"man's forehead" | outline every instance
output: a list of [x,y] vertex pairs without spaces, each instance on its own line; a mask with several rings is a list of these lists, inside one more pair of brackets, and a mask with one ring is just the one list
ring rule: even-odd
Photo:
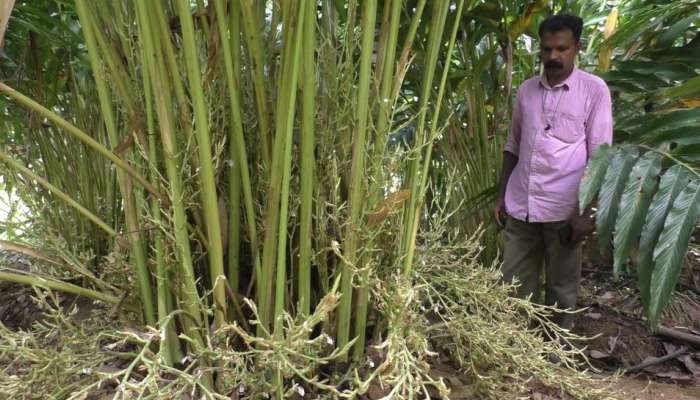
[[575,43],[575,39],[572,31],[568,29],[561,29],[563,30],[558,30],[554,32],[546,32],[542,34],[541,44],[550,43],[564,43],[571,44]]

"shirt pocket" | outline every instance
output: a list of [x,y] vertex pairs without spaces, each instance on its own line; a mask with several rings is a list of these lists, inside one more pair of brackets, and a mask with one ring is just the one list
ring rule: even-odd
[[585,135],[585,123],[586,117],[582,114],[578,114],[564,111],[560,115],[559,122],[553,129],[552,136],[566,143],[576,143]]

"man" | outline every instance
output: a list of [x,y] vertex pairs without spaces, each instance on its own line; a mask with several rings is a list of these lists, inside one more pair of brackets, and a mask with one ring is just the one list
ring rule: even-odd
[[[533,301],[539,302],[539,285],[543,262],[546,277],[545,290],[545,304],[565,309],[575,309],[581,270],[581,243],[593,229],[592,213],[588,210],[578,213],[578,186],[588,161],[599,146],[612,141],[612,117],[610,92],[603,80],[576,68],[575,59],[581,48],[580,39],[583,22],[579,17],[568,15],[554,15],[546,19],[539,27],[540,55],[545,73],[525,81],[519,89],[513,112],[511,132],[504,146],[503,168],[498,199],[494,211],[498,224],[505,227],[505,245],[502,271],[504,280],[509,282],[516,278],[520,285],[517,291],[518,298],[532,295]],[[563,328],[570,329],[574,323],[572,314],[560,313],[554,320]]]

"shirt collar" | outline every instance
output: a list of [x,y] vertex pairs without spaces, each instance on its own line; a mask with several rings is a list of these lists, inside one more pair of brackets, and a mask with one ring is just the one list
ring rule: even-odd
[[[575,79],[578,72],[578,68],[574,65],[572,71],[566,79],[562,82],[554,86],[554,88],[563,87],[567,90],[570,89]],[[540,76],[540,83],[544,88],[549,89],[553,89],[547,81],[544,71]]]

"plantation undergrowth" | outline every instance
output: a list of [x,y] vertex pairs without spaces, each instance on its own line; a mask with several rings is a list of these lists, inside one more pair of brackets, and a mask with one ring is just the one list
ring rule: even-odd
[[[585,339],[559,329],[546,319],[552,309],[508,296],[510,287],[501,283],[496,265],[483,267],[478,261],[481,248],[478,235],[460,240],[446,240],[445,230],[435,229],[432,234],[422,236],[412,283],[397,275],[371,277],[373,295],[382,300],[376,307],[389,328],[370,342],[364,362],[353,364],[341,361],[348,348],[336,348],[333,339],[319,330],[338,303],[338,295],[333,292],[325,297],[311,316],[301,321],[285,316],[283,337],[276,338],[272,335],[253,336],[235,322],[218,328],[204,347],[197,348],[173,367],[166,366],[158,346],[165,332],[131,327],[128,319],[114,319],[114,310],[95,303],[86,311],[61,307],[58,294],[37,290],[34,300],[44,316],[28,331],[13,331],[3,326],[0,332],[0,395],[8,399],[169,398],[257,399],[271,397],[275,391],[270,378],[271,371],[284,370],[284,398],[371,398],[398,399],[421,398],[467,398],[504,399],[527,395],[535,387],[545,387],[578,399],[600,399],[613,398],[608,386],[579,368],[586,365],[581,345]],[[196,366],[199,357],[211,360],[209,368],[217,376],[218,388],[210,392],[203,383],[205,369]],[[470,384],[457,387],[449,380],[431,370],[437,363],[444,372],[446,366]],[[259,324],[255,304],[246,299],[246,314],[251,325]],[[553,354],[560,358],[560,364],[551,363]],[[192,341],[181,333],[181,340]]]

